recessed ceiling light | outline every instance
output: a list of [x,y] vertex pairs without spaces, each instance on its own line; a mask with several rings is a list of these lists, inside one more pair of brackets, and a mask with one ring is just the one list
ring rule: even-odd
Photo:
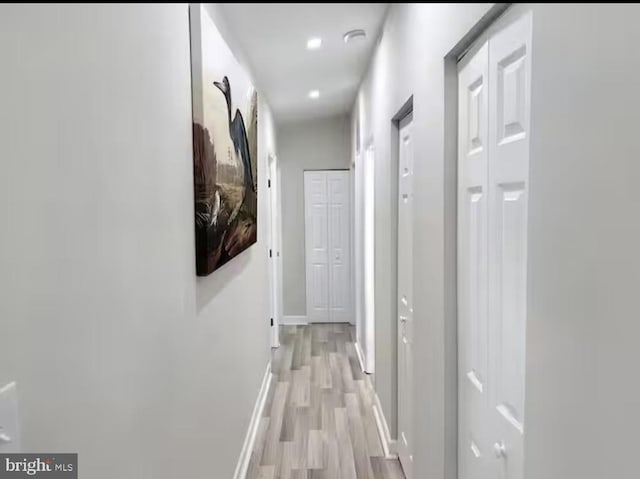
[[343,36],[344,42],[347,43],[351,42],[355,40],[362,40],[366,38],[366,33],[364,30],[360,29],[356,29],[346,32]]
[[320,94],[319,90],[311,90],[308,95],[310,99],[315,99],[319,98]]
[[319,37],[313,37],[308,39],[307,44],[307,49],[312,50],[318,49],[321,47],[322,43],[322,39]]

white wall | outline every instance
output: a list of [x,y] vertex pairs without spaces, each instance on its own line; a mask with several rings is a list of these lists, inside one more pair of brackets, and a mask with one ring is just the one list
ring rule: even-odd
[[[635,378],[638,361],[637,286],[640,282],[640,222],[637,218],[640,205],[634,182],[640,175],[640,148],[636,139],[640,102],[636,86],[640,63],[635,50],[640,38],[637,28],[639,6],[605,5],[521,5],[513,8],[533,10],[533,53],[529,243],[525,479],[637,477],[636,450],[640,388]],[[416,477],[456,478],[455,182],[455,153],[444,125],[455,127],[455,105],[444,92],[455,91],[455,63],[449,62],[445,73],[445,57],[489,11],[491,5],[393,5],[371,65],[361,87],[352,118],[354,126],[359,115],[362,144],[373,135],[376,151],[376,388],[388,420],[395,421],[394,349],[395,333],[392,298],[393,236],[389,178],[391,119],[413,93],[414,99],[416,209],[414,221],[415,293],[415,417]]]
[[[232,477],[269,356],[266,237],[266,222],[259,221],[258,243],[208,278],[195,280],[189,34],[187,5],[4,5],[0,7],[0,57],[2,61],[0,129],[0,384],[17,380],[23,451],[78,452],[82,475],[96,479],[127,478]],[[263,101],[260,112],[260,192],[266,192],[266,154],[275,145],[270,116]],[[266,195],[259,195],[259,216],[265,219]]]
[[638,378],[640,323],[638,319],[638,287],[640,283],[640,198],[636,192],[640,172],[638,130],[640,123],[640,96],[638,89],[640,32],[637,27],[640,10],[639,5],[533,5],[532,125],[529,212],[529,250],[526,419],[526,479],[600,478],[607,477],[625,479],[638,477],[637,455],[640,397]]
[[304,170],[341,169],[349,169],[351,163],[350,140],[350,122],[347,116],[325,118],[294,123],[288,123],[278,127],[278,158],[281,169],[283,255],[283,291],[284,315],[295,316],[306,316],[305,246],[304,239],[305,224],[303,174]]

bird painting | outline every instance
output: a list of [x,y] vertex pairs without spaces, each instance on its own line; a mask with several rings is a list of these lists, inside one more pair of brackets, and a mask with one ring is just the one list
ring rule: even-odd
[[[224,264],[256,241],[257,225],[257,183],[254,177],[256,156],[257,138],[249,138],[249,135],[257,135],[257,95],[253,92],[249,106],[249,115],[255,127],[248,131],[241,110],[233,107],[232,88],[228,77],[224,76],[221,81],[211,82],[223,97],[226,111],[225,126],[218,132],[218,139],[222,133],[221,147],[214,140],[215,135],[205,126],[194,122],[194,163],[195,181],[196,269],[198,275],[206,275]],[[225,161],[217,161],[223,157]]]
[[191,33],[192,105],[193,124],[192,131],[194,166],[194,210],[196,275],[206,276],[231,261],[257,241],[257,198],[258,180],[257,175],[258,145],[258,96],[249,76],[235,57],[203,6],[194,4],[190,8]]

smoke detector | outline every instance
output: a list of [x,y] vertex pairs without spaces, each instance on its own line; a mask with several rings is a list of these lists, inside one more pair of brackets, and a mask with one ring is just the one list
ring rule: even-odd
[[366,32],[362,29],[355,29],[350,31],[349,31],[344,34],[343,37],[345,43],[356,42],[354,41],[362,40],[366,38]]

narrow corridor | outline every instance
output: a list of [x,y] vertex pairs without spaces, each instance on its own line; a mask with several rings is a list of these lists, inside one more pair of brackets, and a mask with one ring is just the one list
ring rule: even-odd
[[281,347],[275,351],[273,361],[273,382],[258,431],[254,450],[251,457],[247,479],[299,479],[303,478],[342,479],[404,479],[399,460],[385,458],[375,422],[369,379],[361,372],[354,345],[355,328],[347,324],[314,324],[307,326],[286,326],[281,329]]

